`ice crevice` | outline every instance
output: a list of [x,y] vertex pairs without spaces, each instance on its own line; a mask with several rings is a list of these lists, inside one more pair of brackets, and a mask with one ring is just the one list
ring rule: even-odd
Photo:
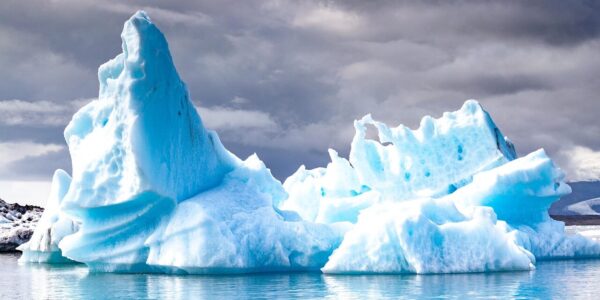
[[[308,170],[303,165],[281,184],[256,154],[242,160],[226,149],[215,132],[205,128],[173,63],[166,39],[146,13],[139,11],[126,21],[121,35],[123,52],[99,68],[99,98],[80,108],[64,131],[72,161],[72,174],[56,171],[45,212],[31,240],[19,248],[23,251],[22,262],[53,263],[83,262],[94,272],[155,272],[185,274],[235,273],[281,271],[313,271],[329,273],[435,273],[531,270],[539,259],[600,257],[600,244],[583,236],[565,234],[564,223],[552,220],[546,212],[552,203],[570,192],[563,173],[542,149],[521,157],[477,100],[469,100],[457,111],[445,113],[439,118],[424,117],[416,130],[401,126],[391,128],[367,115],[354,123],[355,133],[348,158],[340,157],[334,149],[329,150],[330,162],[327,166]],[[366,126],[377,128],[378,141],[366,138]]]

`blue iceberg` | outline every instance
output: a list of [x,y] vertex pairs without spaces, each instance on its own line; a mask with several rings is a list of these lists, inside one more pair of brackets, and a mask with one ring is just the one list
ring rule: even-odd
[[[279,271],[319,271],[329,273],[434,273],[527,270],[534,268],[537,259],[600,257],[600,244],[582,236],[565,234],[564,224],[551,219],[546,211],[552,203],[570,192],[563,173],[542,150],[518,158],[512,143],[503,135],[487,112],[474,100],[467,101],[459,111],[444,114],[440,119],[425,117],[416,131],[402,126],[391,128],[367,116],[355,122],[356,131],[348,160],[330,148],[331,162],[324,168],[308,170],[303,166],[281,184],[255,154],[243,160],[226,150],[216,133],[205,128],[189,97],[186,87],[177,74],[165,38],[144,12],[138,12],[125,23],[121,36],[123,52],[99,68],[100,97],[79,110],[65,130],[73,167],[72,176],[61,170],[55,172],[52,190],[45,212],[31,240],[20,247],[23,262],[61,263],[83,262],[94,272],[155,272],[185,274],[235,273]],[[366,137],[366,126],[374,126],[380,135],[377,141]]]

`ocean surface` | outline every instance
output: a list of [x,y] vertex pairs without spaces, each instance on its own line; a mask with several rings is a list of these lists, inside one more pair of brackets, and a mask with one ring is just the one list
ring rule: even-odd
[[[404,298],[469,299],[486,298],[597,299],[600,294],[600,259],[549,261],[538,262],[536,270],[519,272],[431,275],[327,275],[315,273],[294,273],[208,276],[189,275],[185,276],[146,274],[102,274],[89,273],[84,265],[53,266],[17,263],[20,254],[0,254],[0,299],[244,299],[319,298],[342,299],[363,299]],[[586,226],[578,228],[572,227],[570,231],[596,232],[599,227]]]

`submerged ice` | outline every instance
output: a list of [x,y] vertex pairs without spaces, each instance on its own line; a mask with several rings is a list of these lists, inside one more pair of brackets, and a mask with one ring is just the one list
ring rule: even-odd
[[[459,111],[444,114],[440,119],[425,117],[416,131],[403,126],[391,128],[367,116],[355,122],[355,132],[348,160],[330,148],[331,161],[326,167],[309,170],[302,166],[281,185],[255,154],[243,161],[225,149],[215,132],[206,129],[175,69],[165,38],[144,12],[138,12],[126,22],[121,36],[123,52],[99,68],[100,96],[77,112],[65,130],[73,167],[72,176],[61,170],[55,172],[52,190],[45,212],[30,242],[21,246],[23,262],[83,262],[94,271],[187,273],[216,273],[311,270],[332,273],[436,273],[533,269],[537,259],[584,257],[599,257],[600,244],[579,235],[566,235],[563,223],[552,220],[546,212],[552,203],[570,192],[563,173],[541,149],[519,158],[512,144],[501,132],[486,111],[474,100],[467,101]],[[378,140],[366,138],[367,126],[374,126],[379,133]]]

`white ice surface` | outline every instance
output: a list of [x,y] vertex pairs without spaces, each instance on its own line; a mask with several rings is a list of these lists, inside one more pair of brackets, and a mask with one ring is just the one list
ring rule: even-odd
[[67,215],[61,209],[61,204],[70,186],[71,178],[65,171],[59,169],[55,171],[52,182],[50,194],[45,207],[42,217],[37,224],[36,228],[30,240],[18,248],[23,254],[20,260],[30,262],[41,262],[54,263],[71,262],[70,260],[63,257],[58,245],[63,238],[77,231],[78,225]]

